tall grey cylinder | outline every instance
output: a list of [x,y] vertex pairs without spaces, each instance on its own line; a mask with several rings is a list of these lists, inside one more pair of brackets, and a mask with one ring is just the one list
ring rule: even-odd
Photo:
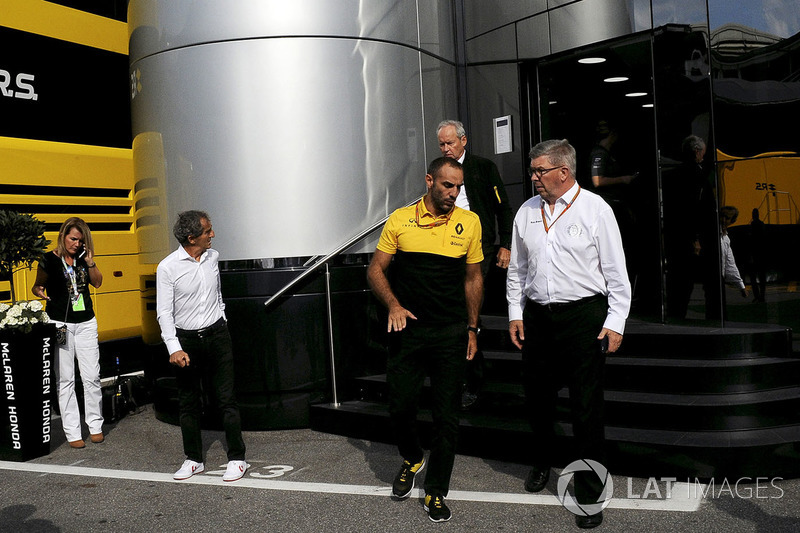
[[[365,2],[353,0],[132,0],[129,5],[130,69],[137,237],[144,262],[157,263],[178,245],[168,233],[178,211],[204,208],[212,218],[222,261],[237,268],[222,266],[222,283],[236,363],[236,385],[244,428],[256,430],[307,425],[309,404],[328,395],[328,342],[324,284],[313,278],[265,312],[263,302],[299,273],[290,267],[238,270],[238,265],[296,265],[302,261],[241,261],[326,255],[423,192],[426,162],[439,155],[434,128],[440,119],[456,116],[457,94],[451,4],[434,0]],[[381,359],[370,355],[371,305],[362,264],[333,270],[334,353],[364,357],[372,364]],[[163,420],[176,422],[177,407],[170,377],[163,376],[156,394],[156,414]],[[350,253],[374,250],[375,237],[350,249]],[[358,360],[336,361],[336,369],[361,368]]]
[[364,2],[351,0],[209,0],[205,1],[133,0],[129,3],[131,97],[137,196],[137,228],[145,258],[154,263],[174,246],[166,232],[178,211],[201,207],[211,214],[218,239],[215,244],[224,260],[294,257],[324,254],[424,191],[423,178],[427,160],[438,155],[434,130],[437,121],[456,112],[456,97],[451,5],[433,0]]

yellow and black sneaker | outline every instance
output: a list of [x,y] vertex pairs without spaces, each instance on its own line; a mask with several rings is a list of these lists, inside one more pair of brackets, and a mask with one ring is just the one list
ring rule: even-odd
[[425,496],[423,507],[429,513],[429,519],[434,522],[442,522],[450,520],[452,513],[446,505],[444,499],[444,497],[438,494],[432,495],[429,494]]
[[425,463],[424,457],[417,463],[413,464],[406,460],[404,460],[402,467],[396,476],[393,483],[392,490],[393,495],[399,499],[404,499],[409,496],[414,487],[414,482],[416,474],[423,470]]

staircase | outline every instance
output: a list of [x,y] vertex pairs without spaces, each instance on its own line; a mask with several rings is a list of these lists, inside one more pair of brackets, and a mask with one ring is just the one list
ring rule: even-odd
[[[629,321],[621,351],[607,357],[605,388],[606,410],[607,466],[613,474],[643,477],[671,477],[695,479],[778,476],[786,478],[800,476],[800,357],[792,352],[791,330],[774,326],[688,327]],[[527,424],[521,381],[521,355],[509,341],[505,316],[482,316],[481,346],[485,359],[485,385],[477,405],[460,415],[459,453],[524,463],[532,461],[526,452],[533,436]],[[340,405],[318,404],[311,407],[311,428],[367,440],[393,442],[387,409],[385,375],[376,372],[344,379]],[[557,433],[564,449],[561,466],[568,464],[572,433],[568,410],[568,390],[559,392]],[[427,395],[423,392],[419,418],[424,436],[429,433],[431,420]]]

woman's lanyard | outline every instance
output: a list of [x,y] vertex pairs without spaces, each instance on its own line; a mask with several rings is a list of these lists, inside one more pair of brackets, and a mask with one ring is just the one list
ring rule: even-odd
[[546,232],[546,234],[549,230],[573,204],[578,196],[581,190],[580,186],[578,186],[578,190],[572,199],[564,209],[553,222],[553,223],[548,226],[546,219],[545,213],[544,202],[542,202],[541,207],[541,213],[543,225]]
[[72,309],[74,311],[85,311],[85,305],[82,294],[78,290],[76,273],[74,267],[69,265],[68,266],[62,255],[60,258],[71,283],[71,289],[70,297]]

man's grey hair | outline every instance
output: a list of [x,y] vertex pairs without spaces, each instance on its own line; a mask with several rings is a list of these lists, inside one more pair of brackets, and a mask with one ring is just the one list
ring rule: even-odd
[[573,178],[576,178],[576,160],[577,160],[575,148],[566,139],[560,140],[550,140],[544,141],[532,147],[528,156],[532,160],[545,155],[553,166],[564,166],[568,168]]
[[173,228],[173,233],[180,244],[185,246],[189,244],[189,237],[198,237],[203,233],[202,218],[211,221],[209,215],[205,211],[195,210],[190,210],[179,213],[175,224]]
[[462,122],[448,119],[449,120],[444,120],[438,124],[436,132],[438,137],[441,130],[446,127],[451,126],[455,127],[457,137],[460,138],[467,136]]
[[705,149],[706,145],[705,141],[700,137],[696,135],[690,135],[684,139],[682,143],[682,152],[685,158],[690,160],[694,160],[695,154],[696,151]]

